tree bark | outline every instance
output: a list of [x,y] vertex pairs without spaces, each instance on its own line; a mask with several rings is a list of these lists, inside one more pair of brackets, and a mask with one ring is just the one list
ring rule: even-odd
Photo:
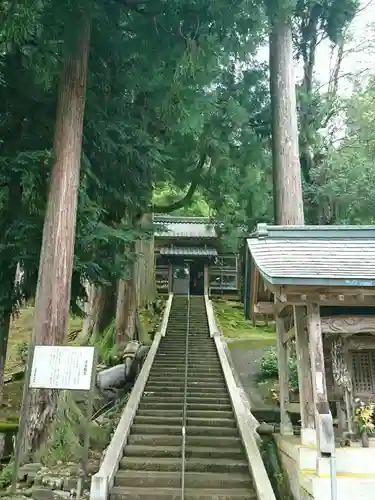
[[284,225],[292,224],[303,225],[304,221],[303,203],[299,154],[295,81],[294,82],[292,35],[291,23],[289,19],[285,20],[282,15],[278,20],[272,23],[269,43],[270,53],[270,83],[272,118],[272,148],[274,183],[274,209],[276,223]]
[[[136,300],[137,308],[140,309],[149,305],[155,300],[156,292],[154,274],[154,265],[155,261],[154,250],[154,237],[153,234],[150,238],[140,239],[135,242],[135,255],[134,276]],[[147,213],[142,216],[140,222],[140,226],[146,229],[152,225],[152,214]]]
[[126,345],[134,336],[135,324],[135,320],[137,309],[136,292],[134,278],[134,271],[128,280],[123,279],[119,280],[117,297],[116,320],[116,344],[118,347]]
[[[65,343],[67,333],[75,239],[77,202],[80,170],[88,59],[90,40],[91,21],[87,13],[82,13],[75,31],[69,26],[69,37],[65,42],[65,53],[58,98],[54,143],[54,162],[51,175],[51,181],[44,225],[36,298],[34,327],[32,341],[35,345],[56,345]],[[55,412],[57,401],[57,391],[45,390],[33,390],[27,398],[24,393],[22,411],[26,413],[26,429],[22,444],[22,460],[27,459],[30,454],[39,449],[45,440],[49,425]]]
[[116,307],[116,289],[115,285],[107,286],[105,287],[91,284],[89,288],[89,292],[88,301],[86,305],[86,314],[83,325],[83,329],[78,336],[77,340],[80,345],[88,345],[93,340],[97,339],[102,332],[109,326],[115,317]]
[[116,312],[117,290],[116,282],[108,286],[101,287],[101,292],[102,296],[100,300],[100,309],[98,310],[97,323],[95,326],[95,335],[96,337],[102,333],[108,328],[115,318]]
[[11,313],[9,312],[2,315],[0,319],[0,405],[3,399],[4,383],[4,376],[6,359],[7,351],[8,340],[10,327],[11,317]]
[[12,314],[12,312],[18,308],[16,303],[15,290],[15,283],[16,269],[13,262],[3,262],[1,266],[4,266],[4,272],[0,272],[1,289],[0,306],[0,404],[3,399],[5,366],[6,360],[10,329]]
[[[15,287],[17,287],[17,292],[20,283],[17,280],[16,274],[19,266],[14,263],[14,259],[10,258],[2,260],[0,270],[0,403],[3,397],[4,376],[10,326],[12,314],[18,307],[19,296],[16,292]],[[8,200],[0,215],[0,246],[14,245],[14,237],[10,228],[15,227],[18,222],[19,209],[22,203],[22,192],[23,192],[20,174],[16,172],[10,180],[8,186]]]

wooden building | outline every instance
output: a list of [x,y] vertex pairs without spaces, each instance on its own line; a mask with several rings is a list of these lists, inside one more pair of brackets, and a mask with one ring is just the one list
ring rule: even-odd
[[375,226],[270,226],[260,223],[253,237],[247,240],[246,270],[244,292],[245,314],[255,322],[257,315],[274,315],[276,321],[279,368],[281,423],[281,434],[293,434],[290,416],[292,409],[288,387],[288,346],[292,341],[296,350],[298,369],[302,444],[314,444],[322,438],[319,429],[322,416],[337,412],[339,428],[334,430],[339,433],[352,429],[353,403],[356,397],[364,399],[375,396]]
[[159,293],[173,292],[179,294],[185,294],[189,292],[196,295],[211,294],[238,293],[239,285],[238,260],[237,255],[221,252],[221,245],[215,222],[211,218],[195,217],[182,217],[161,215],[155,216],[154,221],[156,285]]

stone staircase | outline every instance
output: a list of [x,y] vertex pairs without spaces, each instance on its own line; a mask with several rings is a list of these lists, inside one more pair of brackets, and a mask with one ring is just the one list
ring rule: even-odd
[[[243,449],[214,341],[210,338],[204,299],[200,297],[191,297],[188,358],[187,412],[184,495],[184,500],[250,500],[256,497],[245,454]],[[173,299],[166,336],[162,339],[134,420],[121,463],[110,496],[110,500],[178,500],[182,498],[181,488],[182,474],[182,426],[184,401],[185,363],[188,298],[179,296]]]

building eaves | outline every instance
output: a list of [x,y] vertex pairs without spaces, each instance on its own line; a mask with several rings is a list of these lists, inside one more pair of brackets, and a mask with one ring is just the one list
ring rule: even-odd
[[217,250],[214,248],[189,247],[177,247],[163,247],[159,249],[160,255],[173,256],[217,256],[218,254]]
[[259,271],[265,280],[273,284],[317,285],[330,286],[354,286],[358,287],[375,286],[375,226],[268,226],[259,224],[253,237],[247,240],[250,252]]

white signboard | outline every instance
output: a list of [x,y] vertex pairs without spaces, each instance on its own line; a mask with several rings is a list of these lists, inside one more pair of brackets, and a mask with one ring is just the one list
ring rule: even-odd
[[30,379],[30,388],[38,388],[66,390],[81,390],[86,391],[90,390],[95,347],[44,346],[35,346]]

